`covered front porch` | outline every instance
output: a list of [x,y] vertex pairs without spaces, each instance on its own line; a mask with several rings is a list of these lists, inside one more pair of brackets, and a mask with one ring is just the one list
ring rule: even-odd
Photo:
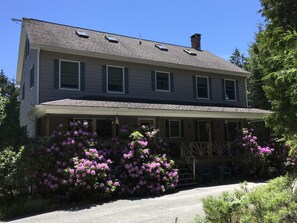
[[159,129],[160,131],[158,137],[168,143],[169,151],[169,155],[176,160],[183,160],[189,167],[195,176],[197,168],[201,166],[208,166],[214,163],[220,163],[230,161],[232,150],[232,143],[236,137],[237,129],[245,127],[249,121],[261,121],[265,115],[270,112],[258,109],[225,107],[189,105],[163,104],[149,103],[124,102],[83,100],[73,99],[66,99],[64,100],[47,102],[34,107],[30,115],[36,118],[36,131],[38,136],[50,135],[53,130],[61,123],[66,124],[70,121],[87,120],[90,124],[90,130],[98,133],[99,137],[106,139],[117,136],[122,125],[127,125],[137,127],[144,125]]

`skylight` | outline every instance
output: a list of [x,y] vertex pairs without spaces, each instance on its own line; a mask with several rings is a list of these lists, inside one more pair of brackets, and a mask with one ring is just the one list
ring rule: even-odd
[[156,47],[163,51],[168,51],[168,49],[164,46],[160,44],[155,44],[155,48]]
[[76,30],[75,33],[80,37],[85,38],[89,38],[89,35],[84,31]]
[[115,37],[111,36],[105,36],[105,37],[109,42],[118,43],[118,41]]
[[193,53],[190,49],[184,49],[182,50],[190,55],[196,56],[197,55],[194,51]]

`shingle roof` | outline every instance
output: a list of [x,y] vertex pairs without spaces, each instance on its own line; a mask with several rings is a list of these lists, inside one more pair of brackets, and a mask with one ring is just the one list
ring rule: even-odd
[[234,113],[263,114],[267,114],[271,113],[270,111],[262,110],[263,109],[249,108],[228,107],[208,106],[187,105],[169,104],[146,103],[132,102],[106,101],[86,100],[76,99],[62,99],[64,100],[59,100],[42,103],[41,105],[58,106],[82,107],[95,108],[117,108],[136,109],[159,110],[163,110],[164,112],[169,111],[186,111],[209,112],[223,112]]
[[[174,64],[205,69],[225,71],[244,76],[249,76],[250,73],[211,53],[205,50],[201,51],[198,51],[193,48],[190,49],[198,55],[196,56],[192,56],[182,50],[188,47],[162,43],[169,51],[163,51],[155,47],[158,42],[146,40],[141,40],[141,44],[139,44],[139,39],[125,36],[80,28],[31,19],[23,18],[23,25],[31,44],[41,47],[51,47],[88,52],[113,56],[132,58],[139,60],[157,62],[161,62],[165,64]],[[84,31],[89,35],[89,38],[82,38],[77,36],[75,32],[77,29]],[[118,43],[111,43],[105,39],[105,35],[112,35],[118,39]]]

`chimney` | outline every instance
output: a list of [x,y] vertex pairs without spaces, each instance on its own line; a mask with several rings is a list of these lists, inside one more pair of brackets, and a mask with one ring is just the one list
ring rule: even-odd
[[196,49],[197,50],[201,51],[201,34],[195,33],[197,34],[193,34],[190,38],[191,38],[191,47]]

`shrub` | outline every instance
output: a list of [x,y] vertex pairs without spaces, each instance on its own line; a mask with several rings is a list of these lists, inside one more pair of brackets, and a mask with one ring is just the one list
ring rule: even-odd
[[59,125],[58,129],[53,132],[48,142],[46,141],[38,146],[35,151],[35,161],[36,165],[32,175],[35,180],[34,187],[39,192],[45,197],[58,196],[62,198],[87,198],[91,196],[95,198],[105,197],[113,194],[120,189],[119,194],[131,194],[135,195],[144,194],[159,194],[175,188],[178,181],[178,177],[177,170],[174,169],[174,162],[168,158],[165,154],[159,155],[151,155],[151,149],[158,150],[164,148],[164,143],[155,140],[156,130],[150,130],[144,127],[141,132],[135,131],[128,138],[129,132],[127,128],[120,128],[124,136],[114,138],[105,145],[101,142],[96,133],[88,132],[88,123],[71,122],[69,126]]
[[[137,131],[133,132],[130,136],[131,140],[127,147],[123,147],[122,154],[117,170],[122,187],[120,193],[123,194],[159,194],[175,188],[178,181],[178,174],[176,169],[174,169],[174,161],[169,159],[166,154],[160,155],[152,155],[151,151],[157,143],[153,140],[157,131],[150,131],[146,127],[142,127],[141,132]],[[156,150],[163,146],[158,145]]]
[[290,188],[292,182],[292,178],[288,176],[280,177],[270,181],[267,185],[261,186],[251,191],[250,191],[245,187],[241,190],[231,194],[229,193],[224,193],[218,197],[208,197],[203,200],[203,207],[206,215],[205,222],[213,222],[232,223],[239,222],[248,223],[267,222],[279,223],[283,222],[292,223],[297,221],[297,198]]
[[84,197],[90,194],[103,196],[107,196],[117,188],[118,184],[111,174],[110,164],[113,162],[105,158],[106,154],[106,149],[102,147],[96,133],[89,132],[88,122],[70,122],[69,126],[63,126],[61,123],[58,128],[52,134],[49,142],[36,148],[36,163],[38,163],[36,170],[33,176],[35,179],[35,183],[34,187],[45,196],[49,196],[58,195],[62,197]]
[[243,128],[237,141],[238,141],[238,146],[235,152],[235,171],[238,175],[242,177],[255,178],[266,178],[279,176],[284,174],[292,170],[295,165],[296,160],[289,157],[289,147],[281,141],[278,141],[272,137],[266,142],[259,142],[258,137],[253,134],[253,129],[249,129]]
[[23,166],[24,160],[24,148],[21,148],[19,152],[16,152],[14,148],[9,147],[4,149],[4,150],[0,152],[0,208],[2,211],[4,210],[15,201],[17,197],[23,195],[25,186],[24,177],[25,174]]

